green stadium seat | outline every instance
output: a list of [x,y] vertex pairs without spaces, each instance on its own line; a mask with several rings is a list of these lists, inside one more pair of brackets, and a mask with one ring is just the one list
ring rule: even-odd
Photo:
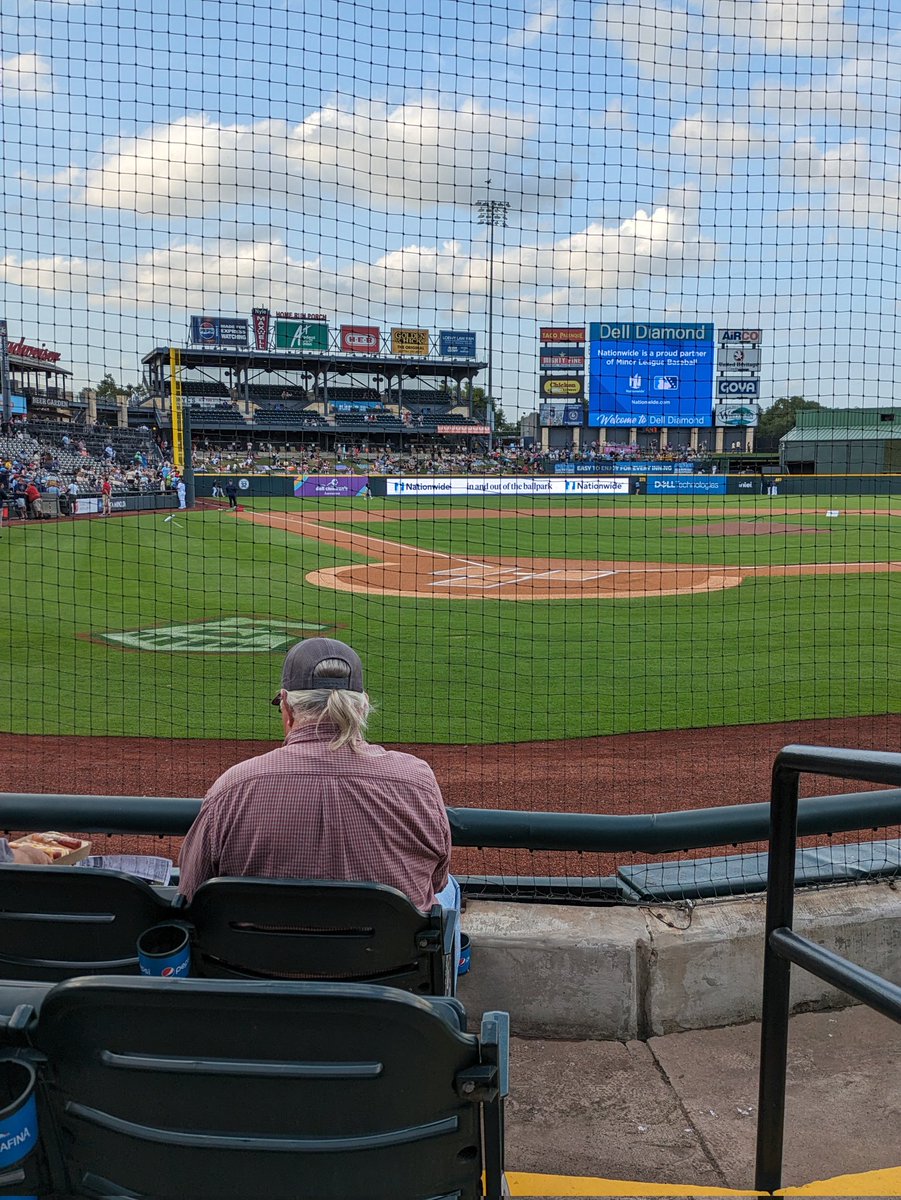
[[366,1197],[370,1200],[498,1200],[503,1189],[503,1107],[507,1086],[508,1014],[485,1014],[480,1038],[464,1031],[465,1015],[459,1003],[447,998],[426,998],[379,986],[203,980],[126,979],[109,977],[66,981],[48,992],[28,1036],[37,1054],[47,1059],[42,1071],[44,1149],[58,1196],[154,1197],[158,1200],[229,1200]]
[[235,878],[219,878],[205,882],[180,914],[194,927],[194,970],[197,975],[220,978],[282,978],[379,983],[413,992],[438,996],[451,994],[453,963],[453,927],[438,904],[428,913],[421,912],[398,890],[380,884]]
[[123,873],[74,867],[0,866],[0,980],[57,981],[90,974],[139,974],[136,940],[145,930],[173,916],[172,905],[145,882]]

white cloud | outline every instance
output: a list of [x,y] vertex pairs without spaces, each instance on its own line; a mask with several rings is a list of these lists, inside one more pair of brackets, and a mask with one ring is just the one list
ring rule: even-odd
[[528,16],[522,28],[511,33],[507,39],[505,44],[512,47],[524,47],[533,45],[539,41],[541,37],[554,30],[559,16],[559,5],[555,2],[543,6],[536,12]]
[[901,172],[898,167],[897,147],[891,151],[891,161],[887,163],[885,151],[875,156],[871,145],[859,138],[822,151],[812,138],[799,139],[785,150],[782,160],[783,175],[791,179],[795,191],[808,193],[808,206],[794,208],[783,216],[783,221],[798,224],[815,222],[864,228],[879,232],[896,231],[901,227]]
[[[294,306],[301,295],[304,305],[339,317],[393,312],[425,320],[429,311],[481,311],[488,288],[488,262],[483,250],[475,251],[454,240],[432,246],[408,244],[373,261],[336,266],[294,255],[282,243],[206,243],[199,241],[179,241],[130,261],[48,257],[0,259],[0,277],[9,285],[55,294],[57,304],[66,292],[84,297],[91,306],[113,305],[119,311],[170,313],[212,310],[247,312],[255,302],[269,302],[273,308]],[[639,210],[616,226],[594,221],[583,230],[557,240],[497,248],[495,260],[495,295],[512,315],[520,304],[585,306],[619,298],[656,280],[678,290],[681,278],[695,278],[713,267],[716,245],[699,231],[696,209],[660,208],[650,212]]]
[[711,171],[728,171],[733,161],[763,155],[768,147],[764,131],[735,121],[700,113],[676,123],[670,135],[669,146],[671,154],[685,159],[685,167]]
[[770,126],[777,127],[784,134],[826,121],[843,126],[873,129],[897,128],[901,119],[901,47],[887,46],[871,57],[857,57],[845,62],[837,69],[817,77],[808,86],[792,87],[789,79],[751,89],[748,102],[749,108]]
[[48,95],[53,92],[51,64],[45,58],[33,53],[27,53],[0,58],[0,91],[3,97],[37,98]]
[[689,7],[677,1],[607,3],[596,9],[593,35],[619,45],[624,58],[634,64],[641,75],[664,84],[694,88],[720,85],[735,69],[748,69],[750,56],[759,52],[780,56],[825,57],[843,54],[846,46],[856,44],[857,29],[844,23],[842,0],[808,0],[792,3],[782,0],[703,0]]
[[484,190],[485,177],[515,181],[515,198],[531,207],[549,208],[571,188],[569,171],[539,170],[535,145],[538,123],[514,113],[482,108],[472,103],[453,109],[431,101],[392,108],[367,103],[351,110],[331,106],[322,108],[294,127],[278,121],[262,121],[249,125],[224,125],[203,114],[191,115],[126,141],[112,143],[93,166],[56,177],[76,199],[91,205],[135,211],[141,215],[180,218],[201,216],[223,206],[242,204],[314,212],[318,204],[338,200],[383,209],[410,209],[444,203],[470,205]]

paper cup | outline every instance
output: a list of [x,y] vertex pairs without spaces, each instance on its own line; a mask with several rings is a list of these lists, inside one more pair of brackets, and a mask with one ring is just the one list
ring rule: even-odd
[[0,1175],[21,1162],[37,1146],[38,1136],[37,1113],[34,1093],[36,1078],[35,1071],[29,1063],[19,1060],[0,1061]]
[[190,976],[191,956],[189,931],[185,926],[174,923],[165,923],[153,927],[145,932],[138,938],[137,945],[140,973],[145,976],[151,976],[167,978],[184,978]]

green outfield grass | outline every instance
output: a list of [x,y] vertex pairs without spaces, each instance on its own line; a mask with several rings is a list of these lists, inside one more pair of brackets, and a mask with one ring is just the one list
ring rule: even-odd
[[[101,640],[107,634],[239,617],[287,622],[295,635],[321,624],[358,646],[368,666],[367,685],[378,705],[372,734],[385,741],[487,743],[815,717],[864,715],[896,710],[901,696],[888,623],[901,604],[901,576],[884,573],[754,580],[724,592],[649,600],[531,602],[418,600],[336,593],[305,582],[309,571],[363,560],[361,556],[206,510],[165,522],[162,514],[5,528],[0,544],[9,602],[0,638],[0,679],[6,700],[0,724],[10,732],[273,738],[281,735],[278,715],[268,702],[277,687],[283,651],[240,653],[131,650]],[[673,519],[651,516],[661,501],[629,498],[643,519],[571,518],[393,522],[372,527],[376,536],[470,553],[755,564],[900,558],[898,517],[844,516],[840,534],[783,538],[692,538],[668,534]],[[743,517],[782,515],[786,508],[888,508],[878,497],[805,502],[690,498],[662,502],[687,514],[741,507]],[[454,502],[452,507],[560,507],[563,501],[504,500]],[[303,506],[317,515],[366,507],[363,501]],[[409,510],[412,501],[373,501],[371,511]],[[254,507],[301,510],[300,501],[255,502]],[[414,501],[425,512],[452,504]]]

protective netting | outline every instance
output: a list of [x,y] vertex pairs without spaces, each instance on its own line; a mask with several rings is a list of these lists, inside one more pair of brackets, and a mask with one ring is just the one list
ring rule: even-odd
[[[546,811],[638,813],[766,801],[773,754],[789,741],[898,751],[901,523],[898,266],[901,18],[896,7],[766,1],[448,6],[64,3],[53,0],[0,13],[3,223],[0,353],[3,371],[0,675],[0,791],[200,796],[224,768],[277,742],[282,728],[271,703],[285,650],[300,637],[331,632],[361,652],[374,705],[372,740],[414,750],[432,763],[449,805]],[[760,874],[757,845],[712,847],[666,869],[642,856],[460,849],[454,866],[509,893],[538,876],[544,895],[600,893],[611,878],[680,898],[687,886],[742,892]],[[839,875],[898,872],[898,827],[823,844]]]

